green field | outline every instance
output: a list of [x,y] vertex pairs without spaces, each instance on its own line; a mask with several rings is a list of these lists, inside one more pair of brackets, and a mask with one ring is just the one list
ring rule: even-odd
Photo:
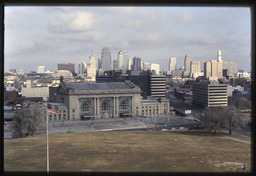
[[[86,133],[77,133],[54,135],[49,135],[50,165],[50,171],[73,171],[77,172],[81,171],[126,172],[214,172],[243,172],[241,166],[243,163],[247,165],[247,172],[250,172],[251,166],[251,145],[244,143],[238,142],[218,136],[213,136],[209,133],[190,132],[185,133],[163,132],[108,132]],[[46,136],[35,136],[37,137],[23,138],[4,141],[4,165],[5,171],[46,171]],[[249,137],[241,135],[233,134],[241,139],[249,141]]]

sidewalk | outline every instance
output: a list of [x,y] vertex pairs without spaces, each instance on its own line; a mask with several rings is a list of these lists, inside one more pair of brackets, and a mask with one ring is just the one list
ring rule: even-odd
[[251,144],[251,142],[246,141],[242,140],[232,137],[224,135],[220,135],[223,136],[225,138],[239,142],[246,143],[247,144]]

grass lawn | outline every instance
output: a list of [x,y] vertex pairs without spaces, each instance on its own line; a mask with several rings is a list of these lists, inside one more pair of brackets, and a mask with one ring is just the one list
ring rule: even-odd
[[[190,132],[184,133],[162,132],[108,132],[86,133],[74,133],[49,136],[50,164],[50,171],[73,171],[77,172],[81,171],[126,172],[135,172],[139,171],[148,172],[154,171],[155,172],[243,172],[241,165],[246,163],[247,167],[246,171],[250,173],[251,163],[251,145],[227,139],[220,136],[212,136],[212,134],[194,132]],[[46,136],[37,136],[35,137],[23,138],[4,141],[4,165],[5,171],[46,171]],[[242,139],[243,135],[234,134]]]

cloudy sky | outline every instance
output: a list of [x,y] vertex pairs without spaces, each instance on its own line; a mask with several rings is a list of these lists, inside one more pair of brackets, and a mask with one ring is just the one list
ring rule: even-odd
[[102,47],[109,47],[111,51],[112,60],[117,59],[117,54],[119,50],[127,51],[130,58],[139,57],[144,61],[155,63],[159,63],[161,69],[168,70],[168,63],[171,56],[177,57],[177,68],[184,67],[184,58],[186,54],[190,54],[193,61],[200,61],[203,70],[203,62],[217,59],[217,50],[222,50],[222,60],[229,61],[237,63],[237,69],[242,69],[246,71],[251,71],[251,61],[250,57],[251,49],[251,23],[250,9],[245,7],[155,7],[151,6],[147,7],[119,6],[95,6],[74,7],[60,6],[32,6],[28,7],[24,6],[6,6],[4,23],[5,25],[5,45],[4,49],[5,57],[5,71],[9,71],[10,68],[16,68],[18,72],[22,68],[24,72],[36,71],[38,66],[44,65],[47,70],[56,71],[58,63],[75,63],[77,72],[78,63],[83,60],[88,63],[92,50],[97,60],[100,56]]

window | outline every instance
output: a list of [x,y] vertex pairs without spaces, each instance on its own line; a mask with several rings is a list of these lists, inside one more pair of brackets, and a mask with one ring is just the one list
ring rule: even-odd
[[73,109],[72,112],[75,113],[75,109]]
[[[81,110],[85,112],[89,112],[90,107],[90,103],[88,102],[84,102],[81,107]],[[74,110],[73,111],[74,113]]]
[[101,105],[101,110],[106,111],[110,109],[109,102],[108,101],[104,101]]
[[59,116],[59,122],[61,119],[61,114],[57,115]]
[[120,110],[128,110],[128,100],[122,100],[120,104],[120,108],[119,106]]

